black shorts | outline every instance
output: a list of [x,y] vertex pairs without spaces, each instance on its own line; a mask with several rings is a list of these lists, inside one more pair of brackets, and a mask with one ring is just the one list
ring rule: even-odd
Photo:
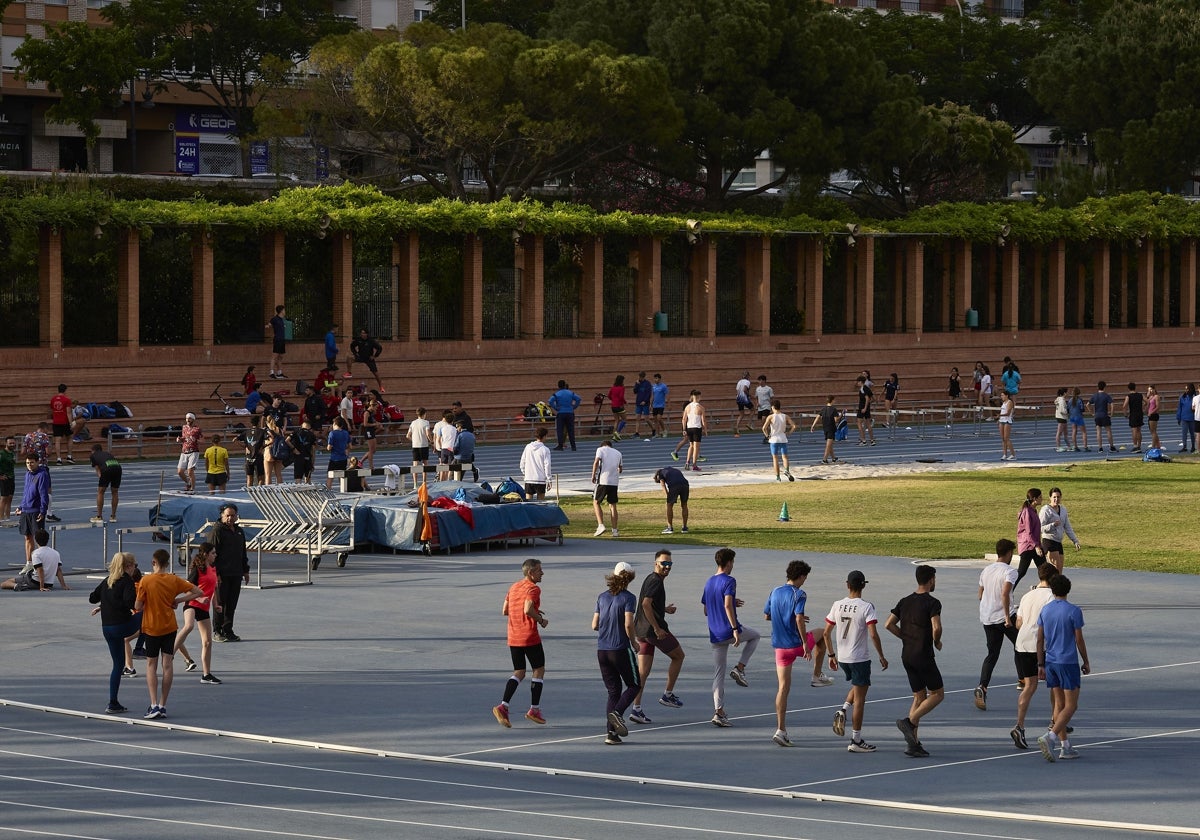
[[377,431],[373,428],[365,428],[361,431],[363,431],[364,439],[369,441],[376,439]]
[[543,483],[526,483],[524,486],[524,490],[527,496],[545,495],[547,485]]
[[1094,421],[1097,428],[1106,428],[1111,426],[1111,417],[1105,416],[1103,417],[1096,417]]
[[703,435],[703,429],[698,427],[690,427],[685,430],[687,438],[689,442],[701,442]]
[[263,457],[261,455],[255,458],[247,458],[245,464],[245,472],[247,476],[263,476],[265,473]]
[[1044,552],[1048,553],[1055,552],[1059,554],[1063,554],[1063,544],[1062,542],[1050,540],[1043,538],[1041,544]]
[[1014,657],[1016,674],[1019,679],[1032,679],[1036,681],[1038,675],[1037,656],[1036,652],[1028,652],[1014,651]]
[[212,487],[225,486],[228,482],[228,473],[206,473],[205,485]]
[[856,418],[861,419],[871,419],[871,413],[870,409],[865,409],[860,411],[856,411]]
[[171,631],[170,633],[156,636],[148,634],[145,638],[145,650],[147,659],[157,659],[160,654],[168,658],[173,657],[177,631]]
[[612,505],[618,504],[618,485],[597,485],[594,492],[594,501],[602,503],[607,502]]
[[668,505],[673,504],[678,501],[685,505],[689,501],[690,493],[690,485],[685,485],[674,487],[668,487],[666,499]]
[[5,498],[13,496],[15,491],[15,478],[4,476],[0,478],[0,497],[5,497]]
[[449,465],[454,462],[454,456],[452,451],[447,449],[442,449],[438,451],[438,465]]
[[658,417],[662,417],[665,411],[665,407],[653,407],[651,410],[653,416]]
[[328,471],[344,471],[347,467],[348,461],[346,458],[341,460],[330,460],[328,464]]
[[52,436],[60,438],[63,437],[69,437],[71,434],[71,424],[62,424],[54,423],[52,426]]
[[372,357],[359,357],[354,357],[354,362],[364,365],[373,373],[377,373],[377,365],[375,359]]
[[412,462],[424,462],[428,460],[429,456],[429,449],[428,445],[423,447],[416,447],[412,448]]
[[614,406],[610,408],[613,415],[622,415],[626,412],[626,408],[623,406]]
[[764,419],[771,415],[771,407],[763,408],[759,407],[757,411],[757,417],[760,419]]
[[98,477],[98,487],[102,489],[110,487],[114,489],[119,489],[122,478],[122,467],[118,465],[111,467],[107,467],[101,470]]
[[44,522],[39,522],[37,518],[39,514],[32,512],[21,512],[18,524],[18,530],[20,534],[31,538],[35,537],[38,530],[42,530]]
[[510,654],[514,670],[525,670],[527,661],[530,669],[536,670],[545,667],[545,655],[541,642],[530,646],[509,646]]
[[1159,413],[1155,412],[1148,415],[1148,420],[1151,422],[1158,422],[1159,418]]
[[749,400],[736,399],[736,407],[739,412],[743,412],[748,410],[751,408],[751,404]]
[[273,354],[282,355],[286,353],[286,342],[281,339],[273,339]]
[[944,687],[944,683],[935,659],[931,657],[913,662],[902,660],[903,666],[908,677],[910,688],[914,693],[925,690],[936,691]]
[[200,622],[210,620],[211,616],[210,612],[207,610],[195,607],[189,605],[185,605],[184,612],[191,609],[194,613],[195,622]]
[[1141,428],[1144,424],[1144,419],[1142,414],[1131,414],[1128,421],[1131,428]]

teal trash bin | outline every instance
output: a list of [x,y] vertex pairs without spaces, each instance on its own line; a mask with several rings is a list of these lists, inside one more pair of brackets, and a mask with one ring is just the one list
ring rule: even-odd
[[668,317],[667,313],[659,311],[654,314],[653,321],[653,328],[655,332],[664,333],[668,331]]
[[978,310],[971,308],[966,310],[965,315],[965,326],[968,328],[977,328],[979,325],[979,315]]
[[294,320],[290,319],[284,319],[284,339],[287,341],[292,341],[294,334]]

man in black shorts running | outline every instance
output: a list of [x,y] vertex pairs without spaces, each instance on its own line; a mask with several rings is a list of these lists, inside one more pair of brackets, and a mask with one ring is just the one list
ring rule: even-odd
[[676,606],[666,601],[664,582],[674,565],[668,549],[660,549],[655,556],[654,569],[643,582],[639,596],[635,621],[635,634],[637,643],[640,689],[632,704],[629,719],[635,723],[646,724],[652,722],[642,709],[642,695],[653,664],[655,651],[658,650],[670,657],[665,691],[659,700],[660,704],[672,708],[680,708],[683,704],[673,691],[681,670],[685,654],[677,639],[669,630],[664,616],[676,613]]
[[887,619],[885,629],[902,640],[902,660],[913,694],[913,700],[908,717],[896,720],[896,725],[904,736],[908,746],[905,754],[914,757],[926,757],[930,754],[924,749],[918,736],[918,726],[922,718],[944,700],[944,684],[935,659],[934,649],[942,649],[941,603],[931,595],[936,585],[936,570],[930,565],[919,565],[915,571],[917,590],[900,600]]

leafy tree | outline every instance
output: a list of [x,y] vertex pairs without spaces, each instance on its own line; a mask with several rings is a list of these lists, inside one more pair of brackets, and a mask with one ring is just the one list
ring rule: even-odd
[[49,90],[61,96],[46,112],[51,119],[77,126],[84,135],[90,167],[94,165],[92,151],[100,133],[97,117],[119,104],[122,90],[136,73],[138,61],[133,39],[128,31],[108,28],[92,28],[82,22],[67,22],[46,30],[45,37],[40,39],[29,37],[13,52],[20,65],[19,75],[31,80],[45,82]]
[[781,185],[793,177],[816,173],[825,174],[843,165],[847,140],[869,128],[875,107],[882,102],[913,97],[909,79],[887,77],[883,64],[867,57],[857,26],[822,2],[804,0],[575,0],[557,5],[547,30],[583,43],[599,40],[622,52],[653,57],[666,67],[675,101],[685,115],[681,142],[668,145],[638,144],[633,151],[637,164],[697,190],[707,208],[719,208],[751,194],[733,191],[736,175],[769,149],[779,175],[757,191]]
[[1003,193],[1008,174],[1012,169],[1022,170],[1028,165],[1024,152],[1017,146],[1011,127],[1002,122],[986,119],[972,112],[968,107],[947,102],[936,106],[922,106],[914,111],[896,107],[881,115],[880,124],[862,139],[858,162],[848,169],[867,186],[867,191],[855,196],[871,210],[880,215],[898,215],[918,207],[946,201],[985,201]]
[[256,136],[255,109],[268,89],[287,80],[281,69],[290,70],[307,57],[313,44],[326,35],[347,31],[353,25],[335,18],[326,0],[131,0],[107,5],[101,13],[119,29],[131,33],[143,53],[143,66],[149,68],[161,85],[174,84],[204,95],[236,123],[236,135],[242,143],[244,171],[249,171],[249,140]]
[[547,16],[555,0],[434,0],[432,13],[427,20],[449,30],[460,28],[465,4],[468,27],[490,23],[499,23],[531,37],[537,37],[541,34]]
[[678,114],[670,99],[664,72],[657,63],[640,57],[614,55],[610,49],[534,39],[494,23],[452,33],[424,23],[409,27],[403,41],[383,44],[372,49],[353,76],[353,94],[366,115],[359,121],[377,131],[384,127],[399,141],[393,144],[397,162],[447,196],[466,196],[463,171],[476,168],[490,201],[505,195],[521,197],[546,180],[570,177],[574,171],[611,157],[635,141],[669,145],[678,126]]
[[1052,116],[1066,138],[1089,143],[1095,160],[1108,170],[1108,176],[1119,189],[1180,190],[1200,167],[1200,108],[1195,93],[1200,84],[1200,8],[1186,0],[1114,0],[1097,18],[1071,30],[1065,28],[1034,63],[1031,76],[1033,93]]
[[883,14],[866,11],[853,17],[866,34],[872,53],[885,63],[890,73],[909,75],[916,83],[918,92],[926,106],[952,102],[969,107],[976,115],[1007,122],[1019,136],[1032,126],[1044,123],[1045,111],[1029,91],[1029,69],[1033,60],[1048,44],[1048,29],[1032,21],[1008,22],[982,12],[960,14],[951,10],[942,15],[910,14],[897,11]]

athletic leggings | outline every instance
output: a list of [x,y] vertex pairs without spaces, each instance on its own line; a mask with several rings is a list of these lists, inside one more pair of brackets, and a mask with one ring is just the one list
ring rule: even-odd
[[984,688],[988,687],[995,666],[999,659],[1005,637],[1014,644],[1018,633],[1014,620],[1012,624],[999,623],[986,625],[984,627],[987,643],[987,655],[982,664],[979,685]]
[[640,687],[638,670],[634,651],[630,646],[620,650],[597,650],[597,658],[602,677],[608,693],[606,709],[606,728],[608,727],[607,714],[615,711],[623,715],[626,709],[630,706]]
[[118,704],[118,698],[125,662],[125,650],[124,643],[125,639],[137,633],[141,625],[141,615],[137,614],[123,624],[117,625],[106,625],[102,627],[104,637],[108,646],[112,662],[110,677],[109,701],[113,704]]

